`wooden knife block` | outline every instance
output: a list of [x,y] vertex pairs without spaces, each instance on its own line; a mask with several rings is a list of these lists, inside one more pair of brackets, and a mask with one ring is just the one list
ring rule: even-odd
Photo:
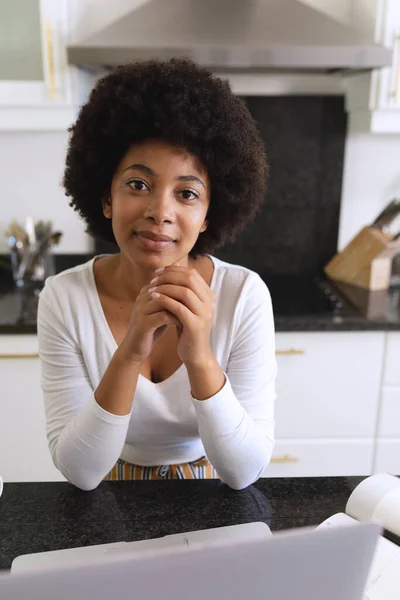
[[370,227],[364,227],[342,251],[336,255],[324,268],[325,273],[333,280],[349,284],[373,291],[386,289],[390,287],[390,282],[393,258],[400,250],[400,239],[391,242],[392,235]]

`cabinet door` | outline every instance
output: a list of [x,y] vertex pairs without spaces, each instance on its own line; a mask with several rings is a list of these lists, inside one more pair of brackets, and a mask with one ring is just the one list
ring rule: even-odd
[[301,477],[324,476],[344,476],[367,475],[371,474],[372,470],[374,440],[336,440],[328,439],[326,440],[277,440],[271,462],[264,472],[262,477]]
[[54,2],[50,0],[15,0],[11,2],[0,0],[0,105],[18,106],[63,103],[67,101],[68,81],[68,69],[66,61],[66,42],[67,38],[65,0]]
[[379,108],[396,109],[400,109],[400,4],[399,0],[387,0],[381,3],[381,14],[379,15],[381,26],[381,32],[380,41],[387,46],[393,48],[393,59],[392,66],[380,70],[379,76],[378,95],[378,102]]
[[396,475],[400,475],[400,438],[395,439],[378,439],[376,449],[376,453],[374,463],[374,473],[378,473],[387,472]]
[[391,438],[400,437],[400,387],[384,387],[382,391],[378,430],[378,437],[382,437]]
[[40,364],[37,352],[37,336],[0,336],[0,379],[2,383],[1,389],[0,446],[0,473],[5,482],[48,481],[65,480],[54,466],[48,449],[45,431],[45,418],[40,383]]
[[277,439],[287,438],[356,437],[372,438],[376,429],[384,348],[384,332],[325,332],[323,333],[277,333],[276,344],[278,365],[276,410],[275,411]]
[[67,0],[14,0],[10,2],[6,0],[0,0],[0,131],[66,130],[76,117],[78,100],[76,71],[67,64],[66,48],[68,27]]
[[391,386],[400,386],[400,332],[391,332],[387,334],[387,341],[385,365],[384,376],[384,384]]

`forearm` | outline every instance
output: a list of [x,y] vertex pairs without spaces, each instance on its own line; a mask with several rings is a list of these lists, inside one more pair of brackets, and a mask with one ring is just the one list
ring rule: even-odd
[[255,422],[241,405],[234,394],[228,379],[219,393],[205,401],[200,401],[193,399],[200,434],[206,453],[222,480],[230,486],[236,489],[241,489],[256,481],[269,462],[274,444],[274,426],[273,421]]
[[94,394],[96,401],[100,407],[111,414],[120,416],[127,415],[131,412],[132,404],[136,389],[138,379],[140,372],[140,364],[132,361],[124,352],[121,346],[115,353],[107,369]]
[[129,425],[130,415],[121,416],[105,412],[92,397],[89,401],[72,420],[70,420],[61,432],[52,448],[52,452],[54,463],[68,481],[80,488],[86,490],[92,490],[98,485],[111,469],[119,458],[126,439],[127,430]]
[[127,359],[122,351],[117,350],[93,396],[86,404],[65,426],[56,439],[50,444],[54,461],[57,467],[68,480],[81,489],[90,490],[97,486],[114,465],[120,456],[125,441],[130,418],[130,414],[139,374],[139,367]]
[[225,376],[218,362],[213,354],[209,352],[206,357],[202,359],[197,363],[185,364],[190,382],[192,396],[197,400],[202,401],[212,397],[220,391],[224,385],[225,381]]
[[122,351],[117,350],[91,400],[81,410],[64,428],[55,444],[53,458],[56,465],[66,478],[72,483],[81,489],[90,490],[97,486],[118,460],[125,442],[132,404],[140,369],[138,365],[129,360]]

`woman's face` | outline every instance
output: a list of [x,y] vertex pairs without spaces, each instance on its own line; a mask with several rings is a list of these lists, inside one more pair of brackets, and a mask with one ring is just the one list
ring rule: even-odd
[[110,201],[103,203],[103,211],[105,216],[112,219],[113,231],[121,253],[143,268],[155,269],[187,258],[199,235],[207,228],[206,216],[210,199],[210,186],[207,173],[196,157],[190,154],[184,149],[176,148],[158,140],[149,140],[131,147],[121,161],[112,180]]

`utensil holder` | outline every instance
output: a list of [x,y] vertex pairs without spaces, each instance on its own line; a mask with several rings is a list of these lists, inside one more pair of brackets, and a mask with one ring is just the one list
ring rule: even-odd
[[349,284],[373,291],[388,289],[390,285],[393,259],[400,251],[400,240],[392,241],[392,234],[383,232],[379,229],[366,226],[359,232],[343,250],[334,256],[332,260],[325,266],[324,271],[332,280]]
[[15,285],[19,288],[35,285],[39,287],[43,285],[47,277],[55,274],[55,267],[54,256],[50,250],[42,254],[34,260],[30,266],[21,277],[19,273],[24,254],[19,252],[14,248],[10,248],[10,252],[12,272]]

